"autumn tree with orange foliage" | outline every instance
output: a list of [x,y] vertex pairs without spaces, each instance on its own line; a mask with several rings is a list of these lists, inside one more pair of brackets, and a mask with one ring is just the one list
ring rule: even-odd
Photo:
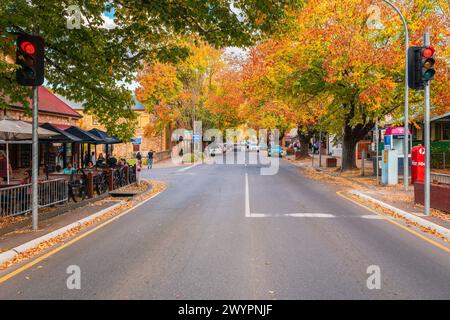
[[[262,43],[256,49],[262,63],[253,63],[253,97],[259,101],[264,97],[281,100],[285,103],[296,104],[305,118],[297,124],[308,123],[315,124],[320,117],[322,125],[343,142],[343,170],[356,168],[355,150],[357,142],[364,138],[373,128],[376,117],[382,119],[387,115],[397,116],[402,113],[404,85],[404,37],[402,24],[397,15],[392,9],[380,1],[360,0],[309,0],[302,9],[291,13],[282,31],[278,36]],[[449,76],[448,69],[450,29],[448,16],[449,10],[448,0],[418,0],[409,2],[394,1],[405,14],[411,34],[412,45],[421,45],[423,33],[426,27],[431,27],[432,42],[437,48],[437,74],[432,86],[434,110],[441,112],[449,109]],[[412,92],[410,98],[412,115],[423,108],[423,94],[419,92]],[[375,3],[380,10],[380,19],[375,28],[369,27],[374,13],[368,8]],[[322,114],[325,108],[326,114]]]
[[149,113],[154,116],[155,121],[145,130],[148,135],[156,134],[165,128],[192,128],[194,119],[198,121],[202,121],[205,128],[211,127],[213,119],[209,110],[205,106],[205,101],[207,100],[212,87],[214,77],[222,67],[221,51],[201,41],[189,39],[183,42],[189,50],[189,56],[184,60],[174,64],[157,62],[152,64],[147,64],[140,72],[137,79],[140,85],[136,92],[137,99],[143,103]]

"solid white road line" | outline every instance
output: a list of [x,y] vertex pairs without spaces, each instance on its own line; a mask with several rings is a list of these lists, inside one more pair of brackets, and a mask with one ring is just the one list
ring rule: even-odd
[[247,217],[251,217],[250,209],[249,194],[249,188],[248,177],[248,173],[245,173],[245,216]]
[[177,172],[183,172],[188,170],[199,165],[198,163],[196,164],[194,164],[190,166],[186,167],[183,168],[178,170]]
[[306,218],[336,218],[336,216],[331,214],[321,213],[296,213],[276,214],[256,213],[252,213],[251,212],[250,217],[255,218],[277,217],[285,217]]
[[[248,173],[245,173],[245,218],[259,218],[282,217],[306,218],[337,218],[337,216],[329,213],[251,213],[250,208],[249,192],[249,188]],[[382,218],[376,215],[365,215],[361,216],[355,216],[358,218],[368,219],[372,219],[377,220]]]

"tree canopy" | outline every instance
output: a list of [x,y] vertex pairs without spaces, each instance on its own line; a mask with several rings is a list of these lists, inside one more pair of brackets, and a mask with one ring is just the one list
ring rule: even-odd
[[[249,45],[271,30],[284,15],[286,6],[293,7],[299,5],[297,0],[237,0],[232,2],[225,0],[87,0],[70,1],[50,0],[5,0],[0,3],[0,56],[14,56],[15,37],[20,33],[39,34],[44,38],[46,46],[46,86],[74,101],[83,101],[87,112],[93,113],[109,132],[126,139],[132,136],[135,116],[131,108],[131,92],[126,85],[134,80],[138,71],[144,62],[175,62],[186,58],[189,52],[185,45],[180,45],[179,37],[195,35],[216,47]],[[0,91],[2,96],[11,98],[8,102],[1,101],[1,107],[5,108],[11,102],[27,103],[26,97],[30,94],[29,88],[17,87],[14,78],[14,65],[2,57],[0,61]],[[83,19],[81,29],[67,29],[68,7],[69,5],[79,5]],[[105,23],[104,12],[114,9],[114,20],[112,26]]]

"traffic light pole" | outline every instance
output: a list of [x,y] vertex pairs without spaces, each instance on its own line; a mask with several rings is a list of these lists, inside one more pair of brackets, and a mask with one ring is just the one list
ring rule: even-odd
[[38,181],[39,167],[38,169],[39,161],[39,157],[38,150],[39,146],[38,139],[38,86],[33,86],[32,89],[32,173],[31,177],[32,181],[32,226],[34,231],[37,231],[38,227]]
[[[425,118],[424,125],[425,159],[425,166],[424,189],[424,215],[428,216],[430,213],[430,161],[431,157],[430,134],[430,81],[426,81],[424,88],[424,100]],[[424,32],[423,38],[424,46],[430,46],[430,35],[428,32]]]
[[394,9],[400,17],[402,21],[404,27],[405,33],[405,76],[404,111],[404,159],[403,163],[404,185],[404,191],[408,191],[409,183],[409,98],[408,75],[408,57],[409,37],[409,33],[407,25],[406,20],[398,8],[391,2],[387,0],[382,0]]

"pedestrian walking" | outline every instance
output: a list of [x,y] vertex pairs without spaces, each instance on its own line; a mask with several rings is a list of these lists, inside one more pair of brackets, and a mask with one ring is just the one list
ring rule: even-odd
[[153,157],[154,153],[153,150],[150,150],[147,155],[148,159],[148,169],[152,169],[153,161]]
[[136,156],[137,162],[140,167],[142,166],[142,154],[141,156],[140,152],[137,152]]

